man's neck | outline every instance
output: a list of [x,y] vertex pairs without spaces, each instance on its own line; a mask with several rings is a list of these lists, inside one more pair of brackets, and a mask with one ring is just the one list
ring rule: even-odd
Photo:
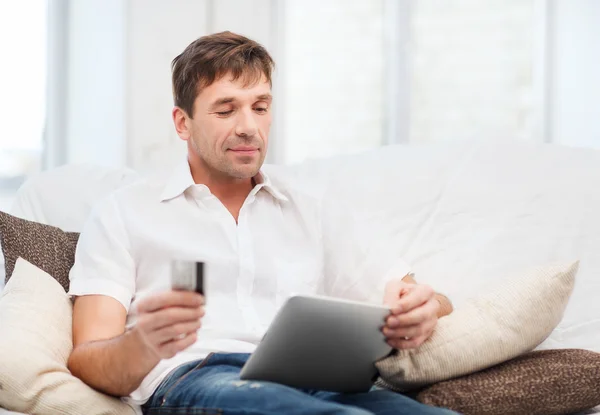
[[206,185],[214,196],[218,198],[229,211],[237,222],[240,209],[255,183],[253,178],[247,179],[237,179],[225,176],[211,171],[204,166],[200,162],[190,158],[189,161],[191,174],[193,179],[196,184],[202,184]]

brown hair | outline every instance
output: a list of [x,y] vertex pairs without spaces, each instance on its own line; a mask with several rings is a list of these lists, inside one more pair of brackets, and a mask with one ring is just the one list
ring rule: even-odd
[[259,81],[264,74],[268,82],[272,82],[271,75],[275,63],[265,48],[258,43],[241,35],[227,31],[201,37],[193,42],[179,55],[172,62],[172,84],[174,100],[174,104],[184,110],[189,117],[193,116],[194,102],[201,89],[207,87],[227,74],[231,74],[234,80],[243,78],[245,85],[251,85]]

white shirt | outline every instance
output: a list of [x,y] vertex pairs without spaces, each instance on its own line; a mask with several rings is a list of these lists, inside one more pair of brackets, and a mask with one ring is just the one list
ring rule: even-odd
[[[95,207],[80,236],[73,267],[70,273],[70,296],[97,294],[113,297],[128,310],[127,326],[131,327],[136,322],[136,304],[150,294],[170,289],[169,265],[173,258],[205,262],[206,313],[195,344],[172,358],[162,360],[145,378],[139,388],[130,395],[130,403],[144,404],[171,370],[185,362],[201,359],[211,352],[238,352],[251,353],[261,339],[278,309],[288,297],[295,294],[340,296],[347,287],[361,286],[343,279],[340,274],[332,271],[324,257],[330,254],[324,245],[321,206],[315,198],[301,192],[277,188],[264,173],[259,174],[254,187],[241,208],[237,224],[230,213],[205,185],[194,183],[187,161],[179,165],[168,180],[143,180],[118,190]],[[404,276],[410,270],[401,260],[394,268],[393,276]],[[377,285],[382,293],[386,276]]]

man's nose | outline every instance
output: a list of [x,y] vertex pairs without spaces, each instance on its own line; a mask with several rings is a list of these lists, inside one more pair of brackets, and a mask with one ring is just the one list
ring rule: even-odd
[[236,127],[236,134],[239,136],[244,136],[251,137],[257,134],[257,125],[254,114],[251,109],[250,111],[241,111],[239,114]]

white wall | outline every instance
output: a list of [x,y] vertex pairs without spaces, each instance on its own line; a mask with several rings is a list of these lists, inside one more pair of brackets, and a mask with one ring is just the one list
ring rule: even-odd
[[124,165],[126,161],[126,135],[125,126],[127,114],[125,104],[126,99],[125,90],[126,85],[125,72],[125,29],[127,24],[123,0],[78,0],[69,2],[67,84],[66,151],[66,161],[87,162],[116,167]]
[[127,4],[127,98],[127,143],[128,165],[141,171],[167,165],[185,149],[184,143],[175,133],[171,119],[171,110],[173,106],[171,87],[171,60],[195,39],[206,34],[209,17],[209,1],[199,0],[129,0]]
[[552,64],[551,77],[552,92],[551,113],[551,129],[554,142],[570,145],[600,148],[600,0],[556,0],[553,12],[553,19],[551,23],[554,46],[551,59]]
[[68,59],[66,147],[66,162],[87,162],[114,167],[127,166],[142,170],[168,163],[183,146],[173,130],[170,115],[172,104],[170,80],[170,61],[193,40],[207,33],[209,0],[102,0],[70,0],[68,4]]
[[463,139],[519,138],[534,141],[542,141],[542,137],[536,133],[534,122],[536,115],[532,100],[534,80],[533,29],[535,18],[533,0],[500,0],[492,1],[470,0],[455,0],[443,2],[432,0],[414,0],[411,15],[411,33],[409,57],[411,70],[410,125],[410,141],[441,141]]
[[283,111],[284,136],[273,137],[275,142],[284,141],[285,150],[281,162],[299,162],[309,158],[355,153],[380,146],[384,143],[385,107],[385,66],[384,40],[385,10],[383,1],[313,0],[285,2],[283,37],[285,41],[283,61],[285,65]]

